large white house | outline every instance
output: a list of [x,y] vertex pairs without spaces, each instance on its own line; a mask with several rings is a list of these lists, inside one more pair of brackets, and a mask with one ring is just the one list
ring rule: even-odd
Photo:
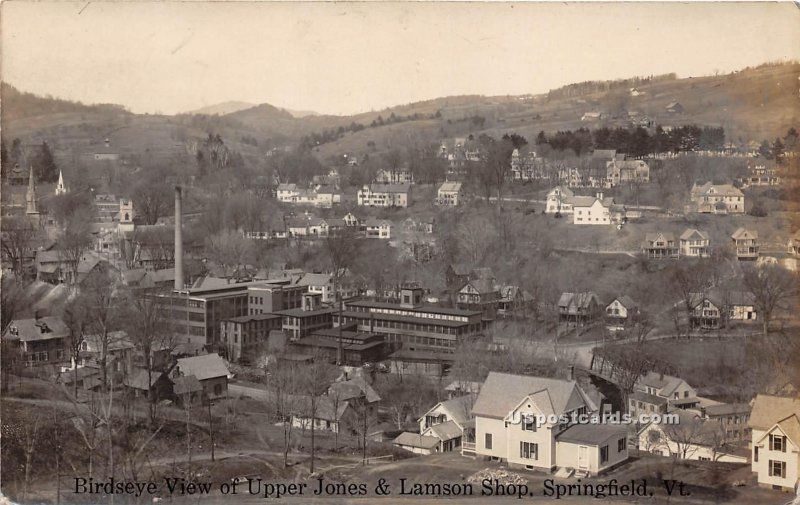
[[[490,459],[504,461],[511,467],[553,471],[560,467],[573,469],[580,473],[595,475],[623,462],[628,458],[626,427],[613,424],[574,424],[572,415],[589,415],[598,413],[598,407],[575,381],[490,372],[473,407],[475,422],[474,454]],[[530,416],[544,416],[542,424],[538,423]],[[474,446],[465,444],[463,454]]]
[[364,185],[357,195],[357,201],[359,206],[383,207],[407,207],[409,202],[410,184],[406,183],[402,184],[382,184]]
[[710,242],[708,233],[702,232],[696,229],[689,228],[681,234],[679,239],[680,255],[692,257],[709,257],[709,248]]
[[695,183],[691,189],[690,196],[692,203],[696,205],[696,212],[707,213],[725,214],[732,213],[745,213],[745,201],[744,194],[737,188],[729,184],[714,185],[710,181],[702,185]]
[[606,182],[608,187],[613,187],[619,184],[630,183],[648,183],[650,179],[649,174],[649,166],[644,160],[620,160],[614,159],[606,163]]
[[754,401],[749,426],[752,430],[752,440],[751,469],[757,475],[758,485],[791,491],[795,491],[800,483],[800,399],[759,394]]
[[462,183],[453,181],[444,182],[438,189],[436,204],[443,206],[458,206],[463,198]]
[[726,463],[747,463],[747,455],[738,453],[725,444],[724,431],[718,422],[706,420],[693,412],[679,409],[669,413],[677,418],[678,422],[667,422],[668,418],[664,417],[659,418],[659,422],[652,422],[644,425],[639,432],[639,447],[640,451],[663,456],[671,456],[678,459],[706,461],[714,461]]
[[574,194],[569,188],[561,186],[557,186],[547,193],[546,200],[546,205],[545,212],[549,214],[570,214],[573,212],[571,200]]
[[573,209],[573,223],[579,225],[607,225],[620,219],[619,214],[622,211],[613,209],[614,205],[614,198],[604,198],[602,193],[597,193],[596,197],[586,196],[577,196],[570,199]]

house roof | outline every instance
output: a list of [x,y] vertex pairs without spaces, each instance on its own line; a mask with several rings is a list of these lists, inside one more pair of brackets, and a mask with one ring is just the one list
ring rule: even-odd
[[558,190],[561,196],[566,198],[570,198],[574,196],[574,194],[572,190],[566,187],[562,186],[558,186],[547,192],[547,196],[555,195]]
[[680,240],[709,240],[709,235],[696,229],[690,228],[683,232],[680,236]]
[[180,395],[204,390],[196,376],[192,375],[187,375],[185,376],[178,377],[173,380],[174,384],[173,390],[176,395]]
[[334,392],[334,397],[338,393],[339,400],[349,400],[364,397],[368,403],[380,402],[381,398],[377,393],[362,377],[357,376],[345,381],[332,383],[329,389],[329,395]]
[[21,341],[33,341],[68,337],[71,331],[63,320],[57,317],[51,316],[37,318],[12,320],[5,332],[4,336],[7,338],[17,338]]
[[462,436],[462,430],[453,420],[435,425],[426,430],[426,433],[432,433],[437,438],[443,441],[454,439]]
[[675,238],[673,233],[669,232],[659,232],[655,233],[645,233],[645,242],[653,242],[657,241],[660,236],[664,241],[670,242],[674,242]]
[[[618,301],[619,301],[621,305],[627,309],[631,309],[639,306],[627,295],[623,295],[616,298],[614,299]],[[613,299],[612,302],[613,304]]]
[[406,193],[410,190],[411,184],[409,183],[401,183],[399,184],[373,184],[369,186],[369,190],[374,193]]
[[[327,396],[320,396],[316,401],[314,412],[314,419],[339,422],[349,406],[348,402],[340,399],[337,401]],[[296,396],[295,399],[293,413],[301,417],[310,418],[312,414],[312,406],[311,397],[307,396]]]
[[439,187],[438,191],[443,192],[457,192],[461,190],[462,184],[461,182],[451,181],[446,181]]
[[749,423],[749,427],[754,429],[767,430],[780,421],[792,415],[800,415],[800,398],[792,398],[760,394],[755,397]]
[[756,231],[752,230],[745,229],[744,227],[739,227],[731,236],[734,240],[751,239],[757,239],[758,235]]
[[627,438],[627,426],[618,424],[604,423],[598,423],[596,424],[576,424],[568,428],[555,437],[560,442],[570,442],[598,446],[603,443],[612,438]]
[[440,442],[439,438],[428,436],[423,436],[415,433],[403,432],[392,441],[393,444],[425,449],[432,449],[438,446]]
[[370,227],[378,227],[387,226],[391,227],[392,223],[390,221],[374,218],[368,218],[364,223],[365,226]]
[[644,375],[640,381],[642,385],[653,387],[659,390],[663,396],[670,396],[680,385],[683,380],[677,377],[658,373],[651,371]]
[[[124,385],[137,389],[147,391],[163,377],[163,373],[152,371],[149,375],[146,369],[137,368],[122,381]],[[150,385],[148,388],[148,375],[150,379]]]
[[716,405],[710,405],[705,408],[706,415],[710,417],[713,416],[721,416],[744,413],[749,413],[752,411],[752,407],[746,403],[736,403],[730,404],[723,403]]
[[225,362],[219,354],[215,353],[178,359],[177,364],[181,372],[184,376],[189,375],[195,375],[199,381],[220,377],[228,377],[229,371]]
[[314,273],[307,273],[302,276],[302,278],[296,283],[300,285],[318,286],[329,285],[332,281],[332,274]]
[[471,412],[473,404],[475,401],[475,396],[471,394],[465,395],[441,402],[437,404],[426,412],[425,415],[430,412],[440,407],[450,413],[451,420],[461,426],[473,417]]
[[587,292],[575,293],[566,292],[562,293],[558,303],[559,307],[576,307],[587,308],[593,298],[596,303],[599,303],[599,299],[595,293],[591,291]]
[[637,391],[630,394],[629,398],[641,402],[660,406],[668,403],[668,400],[666,398],[654,395],[649,394],[641,391]]
[[448,386],[444,387],[445,391],[458,392],[468,392],[477,394],[480,390],[482,383],[477,381],[459,381],[457,380],[452,382]]
[[595,149],[592,154],[592,158],[614,159],[616,155],[616,150],[612,149]]
[[544,413],[559,415],[576,408],[585,403],[590,407],[590,411],[596,410],[594,404],[574,381],[516,375],[494,372],[490,372],[473,407],[473,415],[502,419],[517,406],[522,399],[531,396]]
[[461,292],[467,286],[472,286],[477,292],[481,294],[492,293],[498,291],[498,290],[493,281],[489,279],[476,279],[467,282],[463,288],[462,286]]
[[800,445],[800,418],[796,413],[776,423],[778,427],[793,441],[795,445]]

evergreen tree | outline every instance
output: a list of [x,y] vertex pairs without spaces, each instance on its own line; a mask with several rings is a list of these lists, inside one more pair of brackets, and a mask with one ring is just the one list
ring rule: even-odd
[[772,145],[772,154],[775,160],[780,163],[783,157],[784,151],[785,153],[785,148],[784,144],[780,138],[776,138]]
[[41,146],[38,154],[34,160],[34,173],[39,181],[49,183],[55,183],[58,179],[59,171],[49,147],[49,145],[44,141]]

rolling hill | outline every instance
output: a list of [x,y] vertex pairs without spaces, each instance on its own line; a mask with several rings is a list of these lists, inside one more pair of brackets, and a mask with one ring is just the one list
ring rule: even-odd
[[[121,106],[87,105],[23,93],[7,85],[2,85],[2,131],[5,138],[20,137],[25,144],[47,140],[63,158],[66,153],[95,148],[108,137],[118,149],[157,156],[175,152],[212,132],[221,134],[228,145],[254,160],[268,146],[296,146],[304,135],[342,129],[336,140],[322,143],[314,148],[314,154],[323,160],[346,153],[357,155],[399,146],[482,133],[498,135],[514,131],[532,140],[541,129],[547,132],[584,127],[629,126],[628,113],[633,112],[666,126],[689,124],[724,126],[728,141],[773,139],[791,127],[800,125],[800,97],[797,92],[800,62],[767,64],[724,75],[687,78],[669,76],[638,80],[634,94],[625,82],[583,83],[544,94],[517,96],[491,96],[469,95],[437,98],[349,116],[313,115],[298,117],[290,111],[266,103],[249,107],[243,102],[229,102],[198,110],[206,113],[171,116],[127,113]],[[665,105],[677,101],[683,106],[683,113],[667,113]],[[581,121],[586,112],[601,112],[601,120]]]

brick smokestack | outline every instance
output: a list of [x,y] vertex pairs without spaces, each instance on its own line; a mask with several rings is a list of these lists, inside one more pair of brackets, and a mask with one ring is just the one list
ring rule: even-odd
[[182,194],[180,186],[175,186],[175,248],[174,252],[175,258],[175,262],[174,289],[179,290],[184,289],[183,255],[182,230]]

